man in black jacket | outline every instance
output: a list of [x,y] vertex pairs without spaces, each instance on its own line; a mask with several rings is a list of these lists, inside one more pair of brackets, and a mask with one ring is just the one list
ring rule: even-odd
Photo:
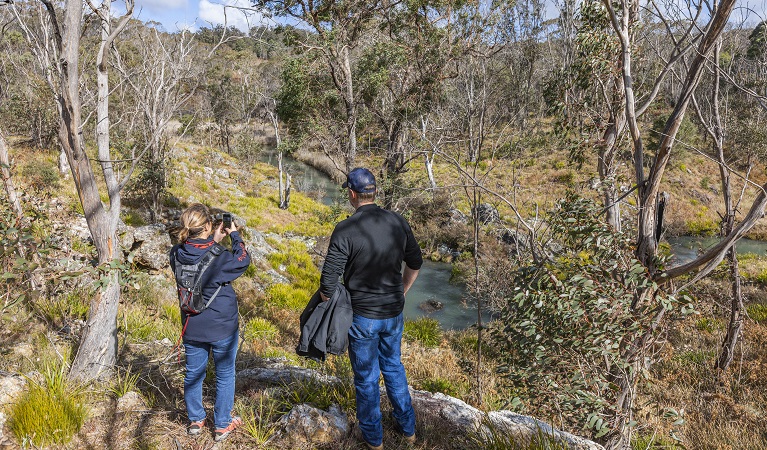
[[339,223],[332,234],[320,281],[320,291],[324,301],[333,294],[342,273],[344,285],[350,294],[354,320],[349,331],[349,353],[354,375],[357,405],[357,417],[362,436],[369,449],[382,450],[383,431],[381,422],[380,399],[378,384],[379,376],[383,374],[386,390],[400,431],[408,442],[415,442],[415,417],[400,351],[404,320],[403,313],[405,295],[415,280],[422,263],[421,252],[408,223],[401,215],[381,208],[375,204],[376,184],[373,174],[366,168],[356,168],[349,173],[343,187],[348,189],[349,201],[356,210],[352,216]]

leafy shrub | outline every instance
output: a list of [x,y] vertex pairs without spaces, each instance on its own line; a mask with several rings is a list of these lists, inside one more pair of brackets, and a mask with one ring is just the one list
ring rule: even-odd
[[22,169],[22,175],[31,188],[40,192],[50,192],[59,188],[59,175],[57,167],[53,164],[46,161],[32,160],[25,165]]
[[[615,233],[599,219],[600,206],[570,193],[548,216],[552,239],[563,247],[554,259],[535,262],[531,258],[510,276],[514,286],[489,333],[491,341],[499,353],[500,371],[505,380],[525,401],[539,409],[540,414],[557,414],[571,424],[594,431],[597,437],[604,435],[616,424],[620,424],[620,380],[633,384],[642,380],[634,370],[652,359],[648,345],[676,314],[692,312],[688,299],[668,296],[647,276],[646,268],[633,256],[633,240],[620,233]],[[642,342],[642,348],[634,347],[635,342]]]
[[87,413],[86,407],[82,404],[80,391],[66,383],[66,367],[63,363],[60,367],[48,366],[44,371],[42,384],[29,379],[29,389],[10,410],[9,419],[9,427],[19,441],[28,440],[38,447],[67,443],[81,428],[85,420]]
[[436,319],[424,317],[414,320],[405,320],[403,336],[410,342],[418,342],[426,347],[437,347],[441,343],[442,335],[442,331],[439,323]]

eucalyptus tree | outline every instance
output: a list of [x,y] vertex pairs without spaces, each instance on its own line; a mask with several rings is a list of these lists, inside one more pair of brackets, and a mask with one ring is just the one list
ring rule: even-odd
[[494,10],[481,10],[474,5],[461,2],[440,2],[404,1],[383,10],[377,20],[381,22],[379,34],[372,36],[373,43],[361,55],[356,73],[362,100],[378,126],[385,143],[384,157],[381,176],[385,205],[390,208],[397,198],[396,189],[400,184],[397,176],[405,170],[412,159],[419,157],[421,153],[409,151],[411,147],[407,142],[425,122],[419,121],[442,101],[444,80],[457,76],[456,67],[467,54],[486,44],[480,40],[489,35],[484,28],[492,29],[496,14]]
[[[116,324],[117,309],[120,297],[120,268],[123,258],[116,233],[121,207],[121,190],[127,182],[132,170],[119,179],[109,144],[108,108],[109,94],[107,57],[112,44],[129,19],[133,8],[133,1],[127,1],[127,13],[113,24],[109,0],[105,0],[101,6],[89,4],[100,19],[101,42],[94,68],[99,82],[96,133],[98,151],[97,162],[106,184],[105,198],[109,198],[109,208],[102,203],[100,191],[82,133],[83,123],[80,84],[80,45],[84,24],[84,5],[82,0],[67,0],[59,10],[52,1],[43,0],[22,5],[10,5],[38,63],[45,69],[46,81],[56,102],[60,118],[58,136],[70,166],[77,191],[98,256],[100,280],[96,294],[91,300],[86,326],[70,370],[70,379],[90,380],[110,371],[116,360],[117,351]],[[37,23],[32,27],[29,22],[36,19]]]
[[388,2],[379,0],[371,1],[356,0],[348,1],[323,0],[319,1],[303,0],[254,0],[254,4],[265,9],[275,16],[294,20],[311,31],[293,33],[293,41],[302,52],[317,53],[324,63],[326,72],[342,105],[342,115],[340,119],[344,124],[343,133],[334,133],[338,141],[336,152],[343,158],[344,169],[347,173],[355,164],[358,141],[358,121],[360,117],[359,105],[360,101],[359,90],[353,75],[355,62],[360,46],[365,44],[365,36],[369,31],[376,13],[381,9],[387,6]]
[[[156,220],[162,209],[162,196],[167,186],[167,173],[170,144],[169,127],[174,117],[184,108],[192,109],[191,104],[204,86],[207,65],[219,47],[230,39],[225,29],[208,44],[200,44],[195,33],[185,30],[170,34],[133,20],[126,31],[127,38],[114,47],[114,65],[122,81],[115,91],[126,99],[121,103],[124,123],[119,127],[126,140],[126,144],[141,162],[141,169],[134,188],[150,197],[151,220]],[[182,135],[187,131],[181,128]]]

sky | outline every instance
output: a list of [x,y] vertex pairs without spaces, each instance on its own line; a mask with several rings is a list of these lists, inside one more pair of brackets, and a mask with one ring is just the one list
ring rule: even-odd
[[[269,20],[264,18],[258,11],[252,8],[250,0],[136,0],[136,5],[133,16],[145,22],[153,21],[160,22],[169,33],[185,29],[197,30],[202,27],[209,27],[225,23],[229,26],[234,26],[244,31],[248,30],[252,26],[269,24]],[[124,3],[116,8],[124,11]]]
[[[152,21],[160,22],[168,32],[174,32],[183,29],[197,30],[201,27],[209,27],[225,23],[229,26],[234,26],[244,31],[255,25],[273,25],[274,23],[252,8],[250,0],[135,0],[137,6],[133,16],[145,22]],[[748,25],[753,26],[760,21],[767,19],[767,0],[739,0],[731,17],[733,22],[745,21]],[[556,16],[555,0],[546,0],[546,16]],[[689,0],[660,0],[660,4],[669,1],[682,5],[686,4]]]

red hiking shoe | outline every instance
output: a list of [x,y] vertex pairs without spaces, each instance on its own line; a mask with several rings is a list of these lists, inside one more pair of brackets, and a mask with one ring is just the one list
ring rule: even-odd
[[222,429],[216,429],[214,435],[215,435],[214,439],[217,443],[225,439],[237,428],[243,424],[242,420],[238,415],[232,418],[230,424],[226,428]]

